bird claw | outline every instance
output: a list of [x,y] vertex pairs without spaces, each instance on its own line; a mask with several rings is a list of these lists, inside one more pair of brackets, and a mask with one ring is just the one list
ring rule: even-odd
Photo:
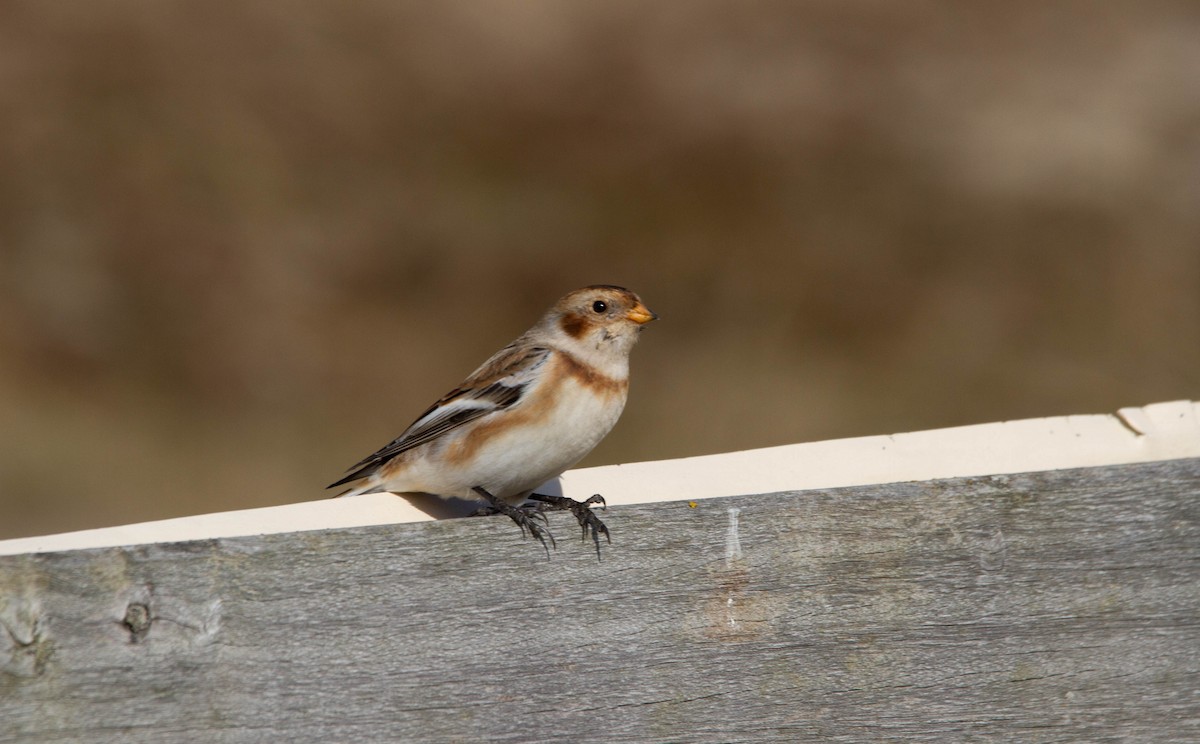
[[542,509],[549,511],[567,510],[571,512],[579,522],[582,531],[581,539],[586,541],[590,528],[598,559],[600,558],[600,547],[599,537],[602,533],[611,545],[611,536],[607,527],[594,513],[590,506],[594,504],[599,504],[606,510],[607,506],[604,498],[600,494],[596,494],[581,502],[565,497],[540,494],[535,493],[530,495],[529,499],[539,503]]
[[[551,545],[557,550],[556,542],[548,527],[548,520],[541,505],[531,505],[516,507],[498,499],[481,487],[477,487],[472,490],[489,501],[489,505],[481,508],[474,512],[469,516],[488,516],[496,514],[502,514],[512,519],[521,530],[523,536],[530,535],[541,543],[549,559],[549,550]],[[540,526],[535,522],[539,517],[546,526]],[[550,541],[549,546],[546,541],[547,536]]]

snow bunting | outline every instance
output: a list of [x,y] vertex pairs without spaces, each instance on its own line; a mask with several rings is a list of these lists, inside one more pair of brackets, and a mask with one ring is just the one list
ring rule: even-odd
[[598,551],[601,532],[611,541],[607,528],[592,512],[590,504],[605,502],[598,494],[583,502],[559,496],[536,494],[533,490],[581,460],[614,427],[627,399],[630,353],[644,325],[657,318],[632,291],[616,286],[596,284],[565,295],[530,329],[486,361],[462,383],[435,403],[395,440],[350,468],[349,474],[328,487],[362,481],[341,496],[380,492],[424,495],[483,502],[478,514],[506,514],[545,546],[549,530],[535,523],[544,510],[569,510],[578,519],[586,539],[589,526]]

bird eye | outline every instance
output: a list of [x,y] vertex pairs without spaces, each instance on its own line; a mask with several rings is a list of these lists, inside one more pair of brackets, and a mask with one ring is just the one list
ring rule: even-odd
[[607,309],[607,305],[604,301],[596,300],[592,305],[592,310],[596,313],[604,313]]

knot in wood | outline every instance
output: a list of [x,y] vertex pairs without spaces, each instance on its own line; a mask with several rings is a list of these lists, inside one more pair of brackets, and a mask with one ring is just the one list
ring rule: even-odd
[[150,609],[145,603],[132,603],[128,606],[122,622],[131,634],[131,641],[136,643],[149,631],[152,621]]

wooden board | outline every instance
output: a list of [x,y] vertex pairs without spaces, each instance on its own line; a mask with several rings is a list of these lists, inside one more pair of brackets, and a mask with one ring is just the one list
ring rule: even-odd
[[615,539],[600,562],[564,513],[550,516],[560,545],[550,560],[503,517],[272,535],[0,558],[0,742],[660,741],[1118,741],[1200,742],[1200,458],[1158,463],[747,496],[617,507],[604,515]]

